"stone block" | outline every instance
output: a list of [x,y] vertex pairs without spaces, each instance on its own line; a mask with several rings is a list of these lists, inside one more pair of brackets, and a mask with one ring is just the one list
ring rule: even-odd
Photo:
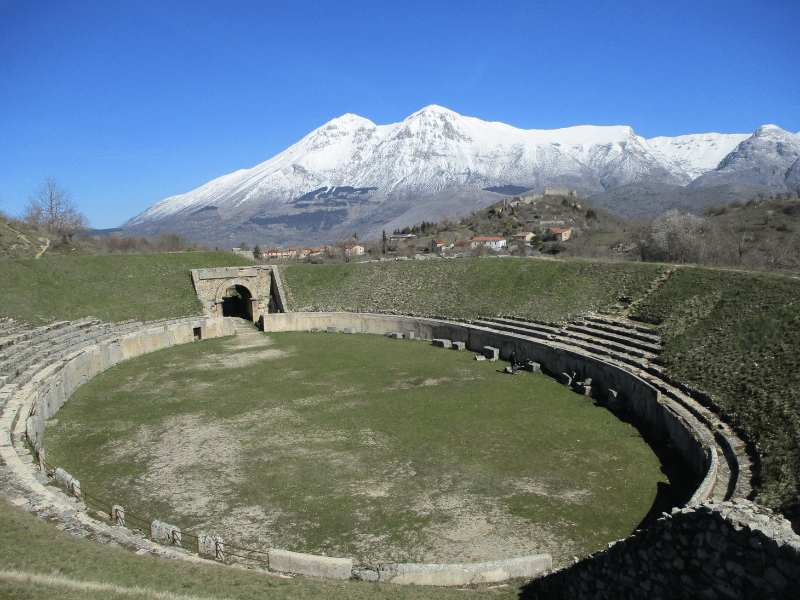
[[321,328],[317,327],[313,327],[309,330],[313,333],[316,333],[321,331]]
[[343,329],[343,333],[348,334],[355,334],[356,332],[355,328],[349,327]]
[[451,340],[443,339],[433,339],[432,341],[432,345],[436,347],[447,348],[451,348],[452,345]]
[[334,326],[328,326],[326,331],[330,333],[334,333],[338,332],[338,328]]
[[415,333],[411,331],[409,331],[404,334],[405,339],[409,339],[411,340],[415,339]]
[[461,351],[465,350],[465,346],[466,347],[464,342],[452,342],[452,349],[456,350]]
[[494,347],[488,346],[483,347],[483,354],[486,358],[486,359],[490,360],[494,359],[495,360],[499,359],[499,349]]
[[292,573],[304,575],[323,577],[342,580],[349,580],[352,573],[352,559],[310,555],[283,550],[269,550],[269,569],[273,571]]
[[562,373],[560,377],[560,382],[565,385],[571,385],[572,381],[572,376],[566,373]]
[[221,539],[206,532],[201,532],[198,536],[198,554],[216,557],[217,551],[217,543]]
[[522,367],[525,370],[532,372],[539,372],[541,369],[541,365],[538,363],[529,360],[524,363]]
[[481,354],[482,355],[476,355],[475,358],[476,361],[486,361],[486,357],[485,356]]
[[388,337],[392,339],[402,339],[403,337],[402,333],[394,332],[388,332]]
[[409,585],[448,586],[460,586],[481,583],[494,583],[517,577],[533,578],[552,568],[552,558],[547,554],[542,554],[480,563],[463,563],[447,564],[387,563],[380,566],[378,572],[380,581]]
[[175,526],[157,520],[153,520],[150,529],[150,535],[151,539],[177,545],[181,545],[181,532],[179,528]]

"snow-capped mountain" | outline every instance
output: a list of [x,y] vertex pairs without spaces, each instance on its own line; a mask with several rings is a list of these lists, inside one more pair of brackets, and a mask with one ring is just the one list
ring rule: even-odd
[[742,142],[751,136],[747,134],[728,134],[708,133],[667,137],[658,137],[647,140],[650,147],[654,150],[674,160],[693,179],[716,168],[719,163]]
[[774,125],[765,125],[758,128],[754,134],[743,141],[719,163],[715,169],[700,176],[691,183],[691,187],[702,187],[736,182],[757,184],[786,189],[786,172],[800,156],[800,138]]
[[[766,146],[775,151],[778,134],[762,127],[753,136],[709,134],[645,140],[627,126],[581,126],[552,130],[523,130],[502,123],[482,121],[433,105],[413,114],[398,124],[378,125],[360,116],[347,114],[323,125],[283,152],[261,164],[220,177],[188,193],[165,199],[121,226],[131,232],[150,234],[169,229],[203,240],[224,244],[245,239],[314,244],[357,231],[364,237],[376,237],[382,230],[446,216],[457,216],[499,200],[499,196],[486,189],[509,184],[539,191],[546,187],[571,187],[585,195],[631,184],[667,184],[681,187],[728,161],[734,172],[757,158]],[[797,137],[780,129],[787,158],[794,150],[789,140]],[[743,156],[739,159],[731,158],[734,148]],[[761,141],[746,146],[754,137]]]

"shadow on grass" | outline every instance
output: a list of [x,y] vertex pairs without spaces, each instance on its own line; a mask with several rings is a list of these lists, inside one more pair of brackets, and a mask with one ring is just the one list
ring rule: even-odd
[[[668,483],[658,482],[656,496],[650,509],[635,529],[639,530],[647,528],[660,517],[663,512],[670,512],[672,508],[684,506],[691,498],[700,482],[694,477],[692,468],[680,455],[675,447],[669,441],[665,434],[635,418],[631,412],[613,412],[620,421],[630,424],[653,450],[661,464],[661,470],[668,479]],[[549,596],[540,591],[535,579],[520,587],[519,598],[525,600],[546,600]],[[604,408],[601,404],[595,403],[598,408]]]

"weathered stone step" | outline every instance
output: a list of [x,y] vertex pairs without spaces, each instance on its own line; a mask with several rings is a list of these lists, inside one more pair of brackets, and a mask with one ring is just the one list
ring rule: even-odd
[[592,334],[566,328],[558,329],[554,327],[544,326],[523,321],[498,318],[490,318],[479,322],[488,323],[490,328],[493,324],[499,327],[513,327],[535,332],[531,337],[537,337],[541,339],[558,340],[577,340],[578,344],[589,344],[594,348],[603,347],[620,355],[628,355],[638,358],[648,360],[656,357],[655,353],[649,352],[621,343],[614,342]]
[[[477,320],[474,324],[498,331],[505,331],[573,347],[603,360],[611,359],[635,369],[645,369],[650,366],[646,359],[634,356],[626,352],[617,352],[609,348],[584,341],[574,336],[567,336],[555,334],[546,334],[536,329],[531,329],[503,323],[497,323],[496,320],[489,321]],[[518,322],[522,325],[528,325],[523,322]]]
[[565,327],[569,331],[582,333],[592,337],[605,339],[620,345],[638,349],[654,355],[660,354],[663,350],[661,345],[643,341],[632,337],[623,335],[603,329],[591,327],[587,322],[577,321]]
[[612,325],[610,326],[621,328],[651,337],[659,341],[660,337],[659,331],[634,323],[590,315],[585,315],[582,320],[590,321],[599,324]]

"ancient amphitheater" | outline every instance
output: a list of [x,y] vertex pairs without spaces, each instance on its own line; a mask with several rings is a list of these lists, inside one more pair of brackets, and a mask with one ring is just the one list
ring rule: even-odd
[[[285,550],[272,550],[263,557],[269,570],[344,579],[357,578],[384,582],[448,585],[501,581],[513,577],[535,578],[521,592],[567,598],[680,597],[739,598],[790,598],[800,580],[800,540],[786,520],[749,501],[751,466],[744,444],[718,416],[709,397],[668,378],[650,361],[662,350],[657,333],[639,324],[589,315],[561,327],[504,318],[461,321],[366,313],[275,313],[267,305],[285,307],[279,280],[264,293],[249,289],[254,309],[251,313],[265,332],[315,330],[321,335],[365,333],[420,339],[445,348],[470,351],[487,358],[506,360],[513,351],[531,369],[538,369],[615,411],[621,411],[662,434],[672,449],[693,469],[692,475],[699,484],[685,506],[663,514],[652,525],[567,568],[553,571],[547,554],[486,563],[429,565],[388,563],[354,571],[350,559],[304,555]],[[82,492],[79,480],[48,462],[40,441],[46,423],[77,387],[114,364],[173,345],[235,334],[232,319],[219,315],[220,299],[215,291],[215,301],[204,302],[206,316],[165,322],[109,324],[90,319],[31,328],[10,320],[0,323],[0,458],[0,481],[6,497],[16,505],[57,520],[70,532],[136,548],[140,551],[196,562],[228,560],[235,550],[231,543],[200,532],[190,535],[159,521],[149,522],[149,530],[137,531],[120,506],[99,507]],[[238,276],[236,285],[248,286],[248,278]],[[232,278],[220,276],[218,285],[226,285]],[[203,295],[195,276],[197,295]]]

